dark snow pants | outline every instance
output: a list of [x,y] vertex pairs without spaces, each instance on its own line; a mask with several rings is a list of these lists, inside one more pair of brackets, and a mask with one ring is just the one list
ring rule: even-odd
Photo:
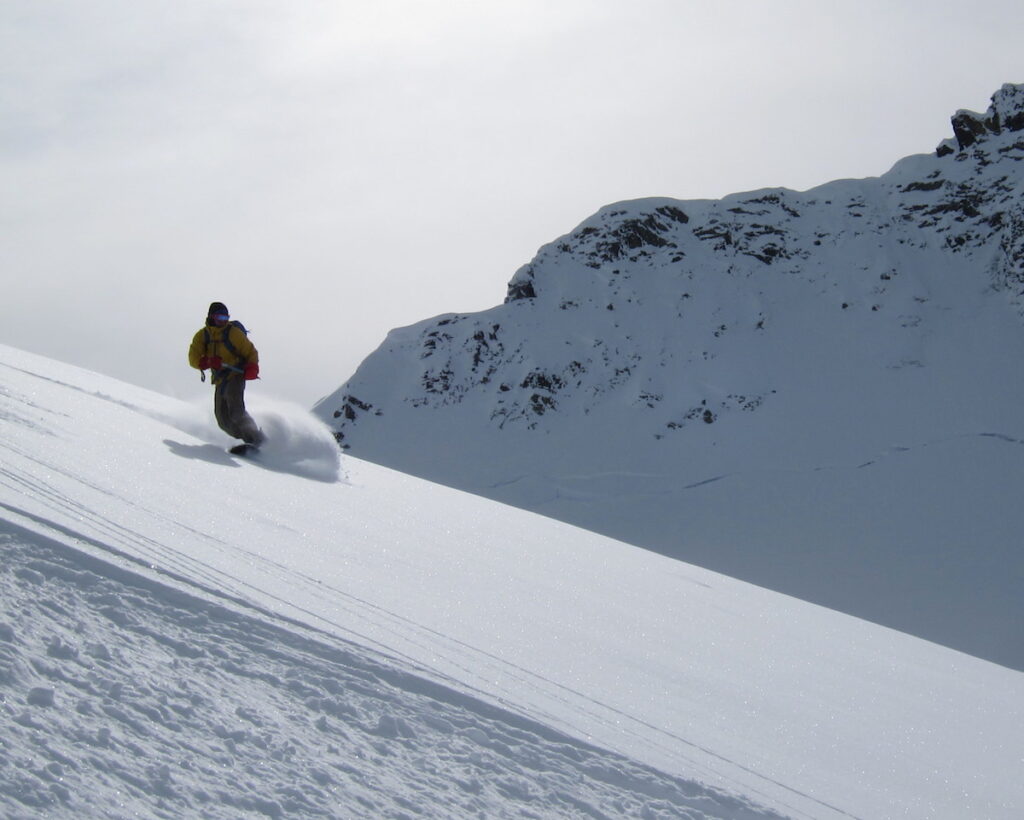
[[247,443],[258,445],[263,440],[263,436],[256,423],[246,410],[244,401],[245,379],[241,374],[233,373],[219,380],[215,386],[214,406],[215,416],[219,427],[231,437],[241,439]]

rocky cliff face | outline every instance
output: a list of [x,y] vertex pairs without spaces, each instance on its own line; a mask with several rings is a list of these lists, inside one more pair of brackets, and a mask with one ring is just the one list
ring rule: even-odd
[[[809,191],[765,190],[708,201],[646,199],[609,205],[540,251],[510,281],[504,304],[477,314],[444,316],[392,332],[346,384],[315,408],[354,455],[569,521],[698,564],[982,654],[976,636],[956,635],[956,602],[975,607],[970,585],[1007,583],[1005,568],[971,550],[1014,556],[1024,517],[1004,496],[1007,486],[1020,486],[1024,475],[1004,450],[1023,442],[1021,367],[1024,350],[1024,86],[1005,85],[984,115],[960,110],[952,119],[954,134],[930,154],[908,157],[878,178],[836,181]],[[906,549],[906,575],[873,576],[872,556]],[[1005,639],[1004,611],[993,611],[992,643]],[[972,509],[961,507],[965,476],[972,475]],[[922,585],[919,571],[940,565],[941,573]],[[1017,649],[1012,662],[1024,666],[1024,649]]]

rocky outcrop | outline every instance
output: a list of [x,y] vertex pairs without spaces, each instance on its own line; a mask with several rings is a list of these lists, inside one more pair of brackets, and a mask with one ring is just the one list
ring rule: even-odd
[[954,135],[961,150],[966,149],[985,139],[989,135],[998,135],[1004,132],[1015,132],[1024,130],[1024,85],[1006,84],[992,96],[992,105],[984,115],[965,110],[958,111],[952,118],[952,124]]

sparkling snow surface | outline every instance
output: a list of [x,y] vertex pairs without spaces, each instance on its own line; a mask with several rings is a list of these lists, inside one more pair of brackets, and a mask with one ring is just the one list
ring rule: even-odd
[[250,401],[273,442],[253,460],[229,456],[208,411],[44,359],[0,346],[0,813],[7,817],[707,817],[1014,818],[1024,804],[1024,674],[538,516],[338,455],[326,429],[300,409]]

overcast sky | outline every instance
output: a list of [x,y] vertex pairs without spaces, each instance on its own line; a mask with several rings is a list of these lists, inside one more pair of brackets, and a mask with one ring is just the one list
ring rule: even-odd
[[261,392],[307,405],[341,385],[391,329],[442,313],[478,311],[502,303],[508,279],[544,244],[569,231],[604,204],[640,197],[712,198],[773,185],[803,190],[837,178],[878,176],[903,156],[930,151],[951,133],[949,118],[959,108],[984,111],[1003,82],[1024,82],[1024,14],[1014,2],[925,0],[771,0],[219,0],[0,0],[0,340],[190,400],[208,392],[185,362],[185,351],[211,300],[222,300],[251,330],[262,360]]

